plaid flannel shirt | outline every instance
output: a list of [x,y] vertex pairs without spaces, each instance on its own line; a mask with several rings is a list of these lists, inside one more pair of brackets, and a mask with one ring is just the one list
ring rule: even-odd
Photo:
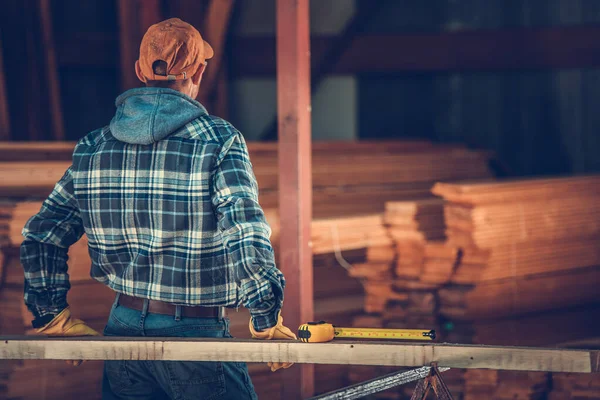
[[92,132],[77,143],[72,164],[44,202],[39,213],[30,218],[23,230],[24,240],[21,246],[21,261],[25,271],[25,302],[36,318],[59,312],[67,306],[67,293],[70,287],[66,261],[68,248],[85,233],[89,242],[89,252],[92,261],[91,276],[119,293],[185,305],[238,307],[242,305],[249,309],[256,329],[264,329],[275,325],[283,301],[284,277],[276,267],[270,237],[271,231],[258,201],[258,188],[243,136],[224,120],[204,114],[164,139],[149,145],[128,144],[115,139],[108,127]]

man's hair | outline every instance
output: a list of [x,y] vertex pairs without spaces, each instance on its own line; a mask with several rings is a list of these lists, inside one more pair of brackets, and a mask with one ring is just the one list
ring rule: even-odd
[[[181,81],[169,80],[162,81],[156,80],[148,80],[146,83],[147,86],[152,87],[168,88],[177,90],[179,88],[183,87],[185,80]],[[154,74],[158,75],[167,76],[167,63],[162,60],[156,60],[152,65],[152,67]]]

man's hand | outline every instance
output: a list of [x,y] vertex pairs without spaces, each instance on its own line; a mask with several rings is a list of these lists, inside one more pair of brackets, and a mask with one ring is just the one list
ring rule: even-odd
[[[36,333],[41,334],[60,337],[65,336],[101,336],[98,332],[88,326],[81,320],[72,318],[69,308],[67,307],[47,324],[41,328],[35,330]],[[82,364],[84,360],[68,360],[67,363],[77,367]]]
[[[252,338],[256,339],[267,340],[276,340],[280,339],[289,340],[297,340],[296,335],[288,328],[283,325],[283,319],[279,313],[277,323],[275,326],[265,330],[260,331],[256,331],[253,326],[252,319],[250,319],[249,328],[252,335]],[[282,368],[286,369],[292,366],[294,363],[269,362],[268,365],[273,373],[274,372]]]

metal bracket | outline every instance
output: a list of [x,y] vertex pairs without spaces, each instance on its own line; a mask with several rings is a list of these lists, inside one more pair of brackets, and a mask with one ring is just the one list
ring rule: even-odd
[[425,400],[430,390],[433,389],[437,399],[444,400],[452,400],[453,398],[441,376],[441,374],[437,366],[437,363],[432,363],[429,374],[426,378],[419,380],[411,398],[411,400]]
[[[448,370],[450,368],[442,368],[438,369],[436,365],[429,367],[425,366],[417,369],[407,371],[397,372],[344,388],[307,399],[310,400],[349,400],[362,398],[368,395],[380,392],[401,385],[419,380],[419,383],[429,379],[434,373],[439,377],[440,372]],[[451,395],[450,397],[442,397],[442,399],[452,399]],[[445,386],[440,376],[441,385]]]

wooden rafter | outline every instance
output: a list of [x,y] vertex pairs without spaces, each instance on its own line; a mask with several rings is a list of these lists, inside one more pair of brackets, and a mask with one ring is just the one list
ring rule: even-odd
[[122,89],[127,90],[141,85],[135,74],[135,62],[138,58],[139,54],[139,45],[144,34],[151,25],[158,22],[162,19],[160,0],[119,0],[118,5],[120,49]]
[[[382,35],[373,34],[356,36],[347,50],[333,68],[331,73],[340,74],[371,73],[390,73],[423,71],[440,72],[447,71],[582,68],[600,68],[600,42],[594,39],[600,35],[600,26],[566,26],[546,28],[529,28],[476,31]],[[60,66],[90,66],[108,68],[116,68],[113,44],[118,39],[109,35],[104,37],[82,33],[74,37],[63,37],[57,45]],[[276,72],[275,53],[275,40],[271,37],[235,37],[231,42],[231,75],[236,76],[274,76]],[[314,68],[336,38],[330,37],[312,37],[311,42],[311,55]]]
[[0,37],[0,140],[10,140],[11,134],[7,92],[6,88],[4,70],[2,52],[2,42]]
[[420,367],[437,363],[439,367],[523,371],[536,371],[578,373],[591,373],[600,372],[600,350],[552,349],[538,348],[440,344],[415,344],[384,342],[360,342],[338,341],[327,343],[305,343],[293,341],[267,341],[230,339],[162,338],[101,337],[87,338],[43,338],[2,336],[0,340],[0,359],[50,359],[123,360],[226,361],[260,363],[271,361],[318,364],[395,366],[400,367]]
[[209,103],[215,95],[219,81],[223,77],[221,67],[225,54],[224,50],[227,33],[232,12],[235,2],[234,0],[211,0],[208,9],[202,33],[206,41],[210,43],[214,51],[214,57],[208,61],[208,67],[204,75],[200,95],[200,101],[203,103]]
[[[392,73],[422,71],[438,72],[443,71],[516,70],[532,69],[593,68],[600,66],[600,42],[595,39],[600,35],[600,26],[571,26],[564,27],[461,31],[454,32],[402,34],[373,34],[356,36],[334,67],[331,73],[342,74],[371,73]],[[255,75],[273,76],[276,67],[274,62],[275,44],[273,38],[267,37],[235,38],[231,43],[232,49],[231,72],[233,76]],[[311,50],[314,68],[336,39],[329,37],[313,37],[311,41]]]
[[60,90],[60,85],[55,45],[53,34],[52,19],[49,0],[39,0],[40,18],[43,43],[43,47],[45,55],[46,73],[49,94],[51,118],[53,127],[53,138],[58,141],[65,140],[65,134],[62,108]]

